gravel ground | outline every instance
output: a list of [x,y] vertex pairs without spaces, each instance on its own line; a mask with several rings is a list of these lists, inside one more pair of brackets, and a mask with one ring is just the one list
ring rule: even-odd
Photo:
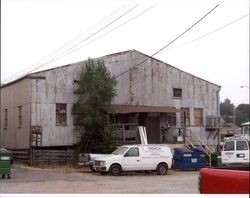
[[55,167],[53,168],[36,168],[18,164],[12,167],[11,179],[0,179],[0,192],[3,193],[74,193],[117,193],[121,194],[126,193],[138,193],[142,194],[146,193],[149,194],[153,193],[160,194],[194,194],[198,193],[198,187],[197,182],[199,171],[179,171],[169,170],[167,175],[163,176],[160,176],[155,173],[126,173],[119,177],[107,176],[109,175],[104,176],[98,173],[93,173],[86,168]]

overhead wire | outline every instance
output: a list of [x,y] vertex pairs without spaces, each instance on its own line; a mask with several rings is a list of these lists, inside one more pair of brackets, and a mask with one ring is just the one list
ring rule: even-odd
[[[140,5],[138,3],[137,5],[133,7],[124,13],[114,20],[110,22],[100,29],[94,33],[87,37],[83,40],[76,44],[72,47],[67,50],[66,52],[67,52],[78,46],[80,44],[88,40],[92,37],[94,36],[103,30],[117,21],[132,11],[137,7]],[[40,65],[31,71],[28,73],[30,73],[35,70],[49,63],[47,62],[45,63],[44,63],[41,65]],[[57,59],[55,58],[54,58],[49,61],[54,61]]]
[[76,41],[76,40],[84,35],[89,32],[100,24],[101,24],[105,22],[120,10],[124,6],[120,6],[117,10],[114,11],[103,19],[93,26],[87,30],[80,34],[63,45],[46,56],[30,66],[20,71],[5,79],[3,80],[8,80],[15,77],[17,75],[24,72],[29,69],[34,67],[40,64],[46,60],[51,57],[55,54],[59,52],[72,43]]
[[[107,24],[103,26],[103,27],[96,31],[92,34],[88,36],[83,40],[79,43],[81,43],[89,39],[103,30],[117,21],[129,13],[137,7],[140,5],[138,4],[129,9],[121,15],[113,20]],[[16,77],[17,74],[20,74],[20,72],[19,72],[15,74],[3,80],[3,81],[7,81],[11,80]],[[40,66],[37,66],[27,73],[30,73],[45,65],[48,61],[44,63],[39,65]],[[50,61],[55,59],[53,58],[54,59],[50,59]],[[67,42],[69,43],[72,41]],[[78,45],[77,43],[75,46]],[[68,43],[64,44],[67,45],[67,44]],[[70,50],[72,48],[71,46]],[[51,55],[47,56],[48,57]]]
[[217,8],[220,4],[218,4],[215,6],[208,12],[196,22],[183,32],[175,38],[172,41],[165,45],[157,51],[150,56],[145,59],[139,63],[133,66],[127,70],[115,76],[116,78],[121,76],[141,65],[151,58],[153,57],[162,51],[173,43],[182,36],[186,33],[201,21],[205,18]]
[[220,27],[205,34],[201,36],[191,40],[185,43],[171,48],[167,50],[167,51],[180,47],[184,46],[198,40],[210,35],[219,31],[239,21],[243,19],[248,16],[249,16],[249,12],[248,14],[242,16],[236,19],[231,22],[224,25]]
[[[55,59],[57,60],[64,57],[65,56],[66,56],[90,44],[103,37],[117,29],[125,25],[135,19],[144,14],[155,7],[157,5],[154,5],[144,10],[135,16],[129,19],[123,23],[119,25],[107,32],[101,35],[85,44],[76,48],[71,51],[62,54],[57,58]],[[45,64],[49,64],[51,62],[56,60],[52,60],[48,62]]]
[[[214,7],[202,17],[196,22],[182,33],[166,45],[161,48],[153,54],[139,63],[135,65],[129,69],[117,75],[114,76],[117,78],[122,75],[123,75],[133,69],[134,69],[142,64],[154,56],[159,53],[175,41],[182,36],[196,25],[211,13],[221,4],[219,4]],[[55,86],[54,88],[69,90],[73,90],[75,89],[67,88],[68,89],[57,87]]]

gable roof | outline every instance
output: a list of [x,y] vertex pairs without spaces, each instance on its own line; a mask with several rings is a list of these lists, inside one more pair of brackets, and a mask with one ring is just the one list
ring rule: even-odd
[[[134,49],[130,50],[128,50],[120,52],[118,52],[114,53],[92,59],[101,59],[107,57],[107,58],[110,57],[121,55],[128,53],[138,53],[146,57],[148,58],[146,59],[152,59],[156,61],[164,64],[168,66],[178,70],[182,72],[192,76],[196,78],[201,80],[219,87],[220,89],[221,87],[221,86],[206,80],[196,76],[190,73],[184,71],[176,67],[162,61],[153,57],[143,53]],[[73,63],[61,66],[51,68],[29,74],[27,74],[19,78],[5,84],[2,84],[1,87],[2,88],[17,82],[26,78],[33,75],[34,74],[38,74],[42,72],[45,72],[55,70],[66,67],[72,66],[73,64],[82,63],[87,60],[82,60],[84,61],[80,61]]]

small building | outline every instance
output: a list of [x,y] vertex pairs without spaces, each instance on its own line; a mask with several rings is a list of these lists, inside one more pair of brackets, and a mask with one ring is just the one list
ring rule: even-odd
[[223,138],[230,137],[237,135],[240,135],[241,131],[241,128],[232,123],[224,123],[222,126],[221,130],[220,128],[220,139],[223,140],[225,139]]
[[245,122],[247,123],[244,123],[240,125],[241,127],[241,134],[248,139],[250,139],[250,122]]
[[[107,68],[112,74],[117,76],[118,81],[117,88],[117,95],[112,101],[117,113],[116,120],[121,143],[127,143],[137,141],[135,132],[135,128],[139,125],[146,126],[149,143],[166,143],[171,144],[180,142],[184,142],[186,137],[195,145],[202,143],[208,145],[212,150],[216,150],[219,143],[218,127],[219,123],[218,119],[220,115],[219,104],[219,98],[220,86],[195,76],[166,63],[151,57],[135,50],[130,50],[100,57],[93,60],[102,60]],[[81,61],[67,65],[30,74],[1,86],[1,146],[10,149],[29,149],[35,147],[66,147],[73,146],[79,141],[79,133],[74,126],[74,117],[72,113],[72,108],[77,99],[77,95],[74,92],[78,86],[79,76],[84,67],[85,61]]]

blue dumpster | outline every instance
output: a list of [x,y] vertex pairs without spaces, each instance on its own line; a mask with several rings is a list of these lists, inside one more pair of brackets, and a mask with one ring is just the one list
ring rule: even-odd
[[196,148],[191,150],[192,149],[180,148],[176,148],[174,149],[173,162],[173,167],[174,169],[183,170],[198,170],[206,166],[206,156],[204,152]]

